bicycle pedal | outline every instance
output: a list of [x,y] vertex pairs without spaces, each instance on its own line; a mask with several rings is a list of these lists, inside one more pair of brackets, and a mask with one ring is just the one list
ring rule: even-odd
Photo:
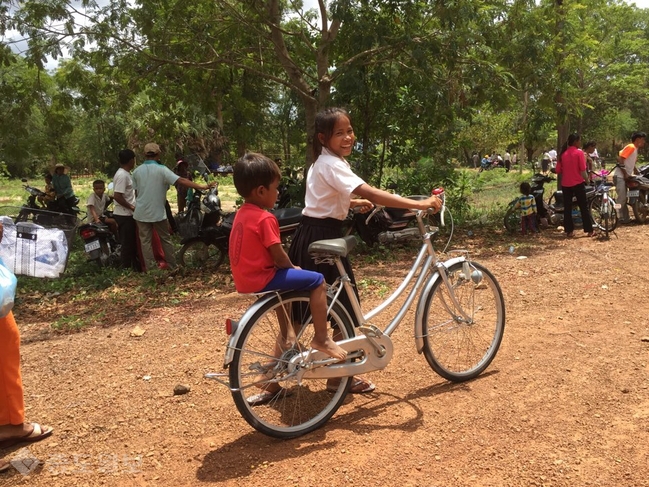
[[366,337],[371,338],[378,338],[382,336],[383,336],[383,332],[377,327],[373,325],[363,325],[358,328]]

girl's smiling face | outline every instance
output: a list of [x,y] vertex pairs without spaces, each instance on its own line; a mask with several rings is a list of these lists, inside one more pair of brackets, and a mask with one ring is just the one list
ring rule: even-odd
[[351,154],[355,140],[354,133],[351,123],[348,117],[342,115],[337,118],[331,137],[327,140],[324,140],[325,135],[321,133],[318,134],[321,144],[331,152],[343,158]]

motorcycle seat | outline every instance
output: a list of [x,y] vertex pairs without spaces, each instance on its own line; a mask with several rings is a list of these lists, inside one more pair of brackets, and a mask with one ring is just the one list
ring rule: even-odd
[[276,216],[280,227],[288,225],[296,224],[301,222],[302,218],[302,208],[291,207],[287,208],[274,209],[270,211]]

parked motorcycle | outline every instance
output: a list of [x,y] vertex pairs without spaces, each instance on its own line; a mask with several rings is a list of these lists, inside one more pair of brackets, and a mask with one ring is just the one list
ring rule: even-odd
[[88,260],[96,262],[101,267],[115,266],[116,267],[120,265],[120,249],[118,244],[108,226],[100,222],[92,222],[82,225],[79,229],[79,234],[84,242],[84,247]]
[[[416,226],[416,213],[407,209],[384,207],[376,207],[372,212],[365,214],[350,210],[344,225],[344,235],[348,235],[354,232],[369,246],[390,244],[398,242],[407,241],[420,238],[421,234]],[[426,222],[429,227],[434,227],[438,229],[433,238],[439,238],[446,243],[446,249],[452,237],[453,225],[441,225],[440,214],[426,215]],[[411,199],[420,200],[428,198],[422,195],[406,196]]]
[[[215,187],[205,192],[195,190],[194,196],[184,215],[179,215],[178,221],[179,233],[184,237],[181,241],[182,247],[179,253],[178,260],[181,265],[190,268],[207,268],[215,271],[223,262],[228,252],[229,239],[236,212],[223,212],[218,194],[218,188]],[[302,219],[302,208],[280,208],[269,210],[277,217],[280,228],[280,236],[284,245],[288,248],[291,238]]]
[[54,199],[46,204],[40,204],[36,201],[42,201],[46,195],[43,191],[38,188],[29,185],[27,179],[23,178],[23,187],[29,194],[26,203],[22,205],[18,214],[15,219],[16,222],[22,222],[31,221],[46,228],[55,227],[64,230],[68,238],[70,246],[78,223],[78,216],[81,210],[76,206],[70,206],[67,201],[63,198]]
[[[632,208],[635,220],[639,223],[645,224],[649,217],[649,178],[639,175],[633,175],[626,180],[627,192],[627,204]],[[618,203],[623,204],[623,202],[619,202]]]

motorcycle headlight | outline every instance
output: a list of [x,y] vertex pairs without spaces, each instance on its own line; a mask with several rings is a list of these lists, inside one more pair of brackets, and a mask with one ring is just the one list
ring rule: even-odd
[[204,206],[210,211],[216,211],[221,208],[220,207],[220,198],[215,194],[211,192],[204,198],[203,202]]

